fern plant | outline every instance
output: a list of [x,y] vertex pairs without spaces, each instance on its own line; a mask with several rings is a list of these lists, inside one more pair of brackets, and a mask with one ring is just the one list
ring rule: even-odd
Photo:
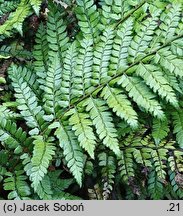
[[[87,184],[87,178],[91,179],[93,183],[88,188],[90,192],[89,197],[104,199],[162,199],[171,197],[177,199],[183,197],[182,180],[183,166],[182,162],[183,130],[182,99],[183,90],[182,85],[183,69],[182,46],[183,30],[182,3],[177,1],[173,3],[166,1],[116,1],[100,0],[97,5],[93,0],[76,0],[76,3],[67,9],[59,4],[48,1],[48,12],[46,20],[40,23],[36,36],[33,52],[33,60],[26,60],[23,65],[12,63],[8,69],[9,87],[14,94],[17,106],[13,110],[1,105],[0,137],[1,147],[0,151],[2,168],[0,174],[5,190],[10,191],[8,199],[79,199],[64,190],[76,183],[82,188]],[[37,14],[41,1],[22,1],[10,20],[0,27],[0,32],[6,36],[13,27],[22,32],[20,26],[25,16],[30,13],[31,5]],[[67,12],[78,20],[77,32],[74,37],[68,34]],[[23,3],[27,8],[20,20],[15,19],[21,11]],[[62,180],[62,174],[70,177]],[[18,190],[16,185],[20,185],[22,189]]]
[[18,1],[4,1],[0,2],[0,6],[1,6],[0,12],[1,16],[6,13],[9,12],[11,12],[8,19],[0,27],[0,36],[2,35],[9,36],[7,37],[11,36],[12,33],[11,33],[14,29],[18,31],[22,36],[23,34],[22,26],[23,22],[27,16],[31,15],[33,11],[32,11],[33,9],[36,14],[39,14],[40,7],[42,2],[41,0],[21,0],[19,4],[18,3],[17,5]]

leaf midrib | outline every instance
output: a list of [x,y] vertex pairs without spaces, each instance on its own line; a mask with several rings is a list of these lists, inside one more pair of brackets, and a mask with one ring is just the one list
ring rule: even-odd
[[56,120],[58,119],[62,119],[69,110],[73,108],[77,105],[83,101],[87,98],[91,96],[93,93],[97,91],[101,88],[100,92],[106,85],[107,85],[111,82],[118,78],[124,74],[129,75],[127,74],[131,74],[131,72],[128,73],[127,71],[133,67],[137,65],[141,62],[142,62],[147,58],[153,55],[154,55],[160,50],[168,46],[174,41],[182,37],[183,37],[183,33],[182,35],[179,35],[170,40],[166,43],[160,47],[153,51],[148,54],[144,57],[132,64],[124,70],[119,73],[116,75],[112,77],[106,82],[97,86],[94,90],[87,94],[85,96],[71,104],[69,108],[62,113],[64,114],[58,115]]

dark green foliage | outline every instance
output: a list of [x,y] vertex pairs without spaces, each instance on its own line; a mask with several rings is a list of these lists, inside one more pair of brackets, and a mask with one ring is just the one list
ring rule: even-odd
[[[183,199],[183,162],[183,111],[182,93],[183,87],[183,30],[183,20],[182,16],[183,4],[178,2],[144,1],[137,0],[127,1],[101,0],[97,2],[92,0],[78,0],[74,3],[68,0],[61,3],[49,1],[46,10],[42,9],[40,0],[23,0],[16,6],[9,3],[6,9],[0,10],[0,15],[13,11],[11,15],[0,27],[0,35],[2,39],[0,51],[1,64],[8,62],[7,88],[11,93],[11,100],[8,107],[7,103],[0,105],[0,182],[3,186],[3,191],[9,191],[7,199],[79,199],[75,194],[81,190],[87,195],[81,198],[102,199]],[[23,21],[35,11],[38,28],[31,45],[26,50],[26,29],[22,28]],[[22,36],[21,43],[16,39],[15,33],[17,29]],[[74,24],[68,22],[68,16],[75,20]],[[4,39],[11,36],[10,44]],[[6,5],[7,1],[2,1],[2,6]],[[40,8],[43,15],[39,15]],[[2,82],[6,84],[4,77]]]
[[[22,35],[23,35],[23,31],[22,26],[23,22],[27,16],[31,15],[33,11],[34,10],[38,15],[39,13],[40,6],[42,2],[41,0],[21,0],[19,4],[18,5],[16,4],[20,1],[15,1],[10,2],[1,0],[2,2],[2,3],[0,2],[1,9],[0,10],[0,14],[2,14],[2,13],[6,15],[7,12],[9,12],[13,11],[9,17],[9,18],[4,24],[0,26],[0,35],[10,36],[12,32],[11,31],[15,29],[16,30]],[[13,10],[16,9],[15,11]],[[13,2],[13,4],[11,3]]]
[[12,11],[15,10],[19,2],[20,1],[7,1],[1,0],[0,3],[0,17],[1,17],[7,13]]

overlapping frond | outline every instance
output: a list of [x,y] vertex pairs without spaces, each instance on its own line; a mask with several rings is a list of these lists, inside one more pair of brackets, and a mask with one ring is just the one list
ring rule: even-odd
[[59,126],[55,133],[55,134],[59,140],[59,144],[60,146],[63,150],[63,154],[64,154],[67,165],[70,171],[73,175],[80,186],[82,185],[82,177],[84,161],[84,156],[82,151],[77,141],[77,139],[72,130],[70,126],[67,126],[59,124]]
[[4,181],[4,190],[8,191],[12,191],[8,193],[8,199],[23,200],[30,200],[29,195],[31,195],[31,191],[29,186],[27,182],[26,183],[27,177],[26,175],[25,175],[23,170],[17,170],[19,171],[11,172],[7,172],[6,175],[7,176]]
[[86,101],[84,105],[86,106],[86,111],[89,111],[91,119],[92,119],[93,123],[93,124],[96,128],[96,131],[102,141],[103,144],[111,149],[116,155],[120,155],[119,145],[117,137],[117,129],[116,131],[113,121],[112,123],[112,118],[111,114],[108,110],[108,108],[103,100],[99,99],[95,99],[91,97],[87,100]]
[[175,36],[177,27],[178,27],[181,17],[181,4],[175,3],[174,2],[171,6],[171,8],[166,10],[161,14],[160,19],[161,23],[158,30],[156,31],[157,37],[157,41],[165,43],[169,40],[174,36]]
[[0,5],[1,9],[0,10],[0,16],[4,13],[11,12],[10,16],[8,18],[0,27],[0,35],[5,35],[3,36],[7,37],[11,36],[12,32],[12,31],[16,30],[17,31],[23,36],[23,30],[22,28],[24,20],[33,13],[33,9],[37,15],[39,15],[39,11],[41,6],[42,0],[21,0],[20,2],[15,0],[16,1],[7,2],[9,1],[4,1],[2,5]]
[[48,67],[48,71],[46,72],[46,76],[44,88],[44,93],[43,102],[45,103],[44,106],[45,109],[47,114],[53,115],[51,118],[56,115],[56,109],[58,106],[60,99],[60,94],[61,94],[59,90],[60,89],[61,79],[62,70],[61,65],[58,54],[56,53],[54,57],[51,58]]
[[106,100],[109,107],[113,109],[113,110],[116,114],[117,115],[126,121],[132,128],[136,128],[138,126],[137,115],[137,114],[132,107],[132,105],[130,101],[127,98],[123,91],[118,88],[111,88],[110,86],[106,86],[103,90],[101,94],[102,97]]
[[[115,184],[128,185],[128,190],[124,189],[129,197],[141,198],[160,199],[167,198],[170,193],[175,198],[183,198],[181,174],[183,167],[182,163],[183,131],[182,97],[183,87],[183,46],[182,42],[183,34],[182,30],[183,20],[181,16],[182,4],[176,3],[165,3],[157,7],[158,2],[134,1],[126,1],[100,0],[99,5],[93,0],[77,0],[74,10],[69,14],[69,9],[48,1],[48,11],[36,34],[33,57],[27,65],[28,58],[19,66],[12,64],[9,69],[10,87],[15,93],[16,104],[13,111],[4,105],[0,107],[0,141],[2,145],[1,154],[6,158],[6,149],[10,149],[10,156],[15,155],[11,162],[17,161],[21,171],[20,173],[10,173],[5,178],[5,171],[0,171],[0,177],[3,176],[5,190],[11,190],[9,198],[23,199],[29,196],[31,192],[25,182],[30,181],[33,189],[33,195],[41,199],[52,199],[77,198],[63,191],[69,188],[72,182],[77,182],[82,188],[84,175],[90,176],[96,180],[100,176],[101,197],[110,200]],[[18,7],[10,16],[7,22],[0,26],[0,34],[11,36],[12,29],[16,29],[22,34],[22,24],[25,17],[32,13],[32,7],[38,15],[42,0],[22,0]],[[79,21],[72,26],[77,26],[76,37],[69,33],[65,19],[67,15]],[[0,48],[3,58],[16,58],[16,54],[12,55],[9,47],[4,46]],[[73,176],[73,181],[62,179],[60,169],[69,176]],[[25,194],[15,188],[17,183],[25,187]],[[21,118],[21,127],[17,127]]]
[[124,88],[125,88],[129,95],[138,105],[140,107],[144,109],[149,112],[156,117],[160,118],[164,118],[164,114],[160,105],[158,101],[155,99],[156,95],[152,93],[144,82],[140,78],[136,77],[130,77],[124,74],[118,82],[118,85],[120,85]]
[[7,146],[5,147],[14,151],[14,153],[19,154],[23,152],[23,147],[27,146],[29,145],[31,140],[27,138],[27,134],[26,133],[21,127],[17,128],[17,125],[11,120],[6,120],[6,117],[1,116],[0,121],[1,119],[0,128],[0,141],[4,143],[4,146]]
[[176,134],[176,138],[178,143],[181,148],[183,147],[183,115],[182,108],[179,108],[181,109],[175,111],[172,113],[174,126],[174,133]]
[[119,70],[123,68],[123,69],[127,67],[128,65],[127,59],[128,55],[128,49],[130,45],[132,38],[133,21],[132,17],[131,19],[126,20],[123,24],[119,26],[113,44],[112,54],[111,59],[109,75],[116,75],[119,71]]
[[10,36],[11,32],[12,29],[16,29],[20,34],[23,34],[22,28],[22,24],[24,20],[27,16],[31,14],[31,9],[29,4],[27,0],[22,0],[18,6],[17,7],[16,11],[12,13],[8,20],[2,25],[0,27],[0,35],[3,35]]
[[1,58],[9,59],[10,57],[12,58],[21,59],[25,59],[30,60],[32,57],[32,55],[28,50],[24,49],[20,44],[19,46],[16,44],[11,44],[11,46],[4,45],[0,47],[0,54]]
[[[63,74],[61,82],[60,92],[62,92],[61,97],[60,107],[66,107],[70,106],[73,95],[73,91],[74,91],[73,87],[74,83],[74,76],[76,73],[75,71],[76,69],[78,53],[76,44],[75,42],[68,48],[64,61],[63,70]],[[78,88],[78,85],[77,86]]]
[[[15,96],[17,98],[18,108],[21,112],[21,114],[24,118],[26,120],[27,124],[30,128],[34,128],[29,132],[33,135],[33,134],[37,134],[41,131],[41,127],[45,124],[42,121],[43,116],[44,112],[41,107],[41,106],[38,105],[38,100],[34,92],[27,81],[24,79],[27,74],[22,72],[23,69],[14,65],[13,64],[9,71],[9,75],[12,80],[12,84],[16,93]],[[24,77],[21,76],[25,75],[24,76]]]
[[34,147],[33,156],[31,160],[31,164],[32,168],[31,169],[30,180],[32,181],[32,185],[35,191],[37,191],[39,184],[47,173],[48,167],[52,158],[55,153],[55,147],[53,143],[47,142],[43,139],[45,138],[41,136],[37,136],[33,143],[34,143]]
[[161,65],[164,69],[169,71],[171,73],[175,75],[173,76],[178,76],[182,78],[183,76],[183,69],[182,67],[183,59],[180,58],[175,55],[168,49],[170,49],[169,47],[164,49],[163,49],[156,54],[155,59],[156,63]]
[[74,80],[71,81],[73,81],[71,91],[71,97],[75,99],[85,95],[89,87],[91,87],[92,66],[93,64],[93,43],[91,39],[83,39],[80,43],[80,48],[78,56],[77,56],[75,68],[73,71]]
[[56,51],[57,52],[58,52],[60,59],[61,62],[63,62],[63,57],[65,56],[65,52],[68,46],[68,43],[69,39],[67,35],[66,26],[59,11],[58,12],[57,7],[54,3],[50,2],[49,5],[49,9],[47,25],[47,37],[48,45],[50,50],[48,54],[50,55],[48,56],[54,56]]
[[70,110],[69,114],[72,114],[71,118],[69,120],[70,124],[75,132],[75,134],[78,138],[78,141],[81,147],[85,149],[92,158],[94,158],[94,152],[96,145],[96,138],[92,128],[92,120],[91,122],[90,117],[88,114],[79,112],[77,109],[73,109],[71,110]]
[[154,30],[157,28],[158,24],[158,18],[160,11],[156,8],[150,8],[150,17],[149,17],[142,22],[140,23],[136,23],[136,33],[131,43],[128,51],[130,56],[129,59],[130,62],[134,62],[140,58],[141,58],[146,55],[146,52],[149,48],[150,44],[153,39],[154,35]]
[[155,141],[155,143],[159,144],[161,140],[163,140],[166,136],[167,138],[168,133],[170,129],[169,130],[168,120],[166,118],[162,120],[155,118],[153,120],[153,126],[152,135]]
[[99,14],[97,10],[96,12],[96,5],[94,4],[94,0],[78,0],[76,1],[77,5],[76,10],[76,15],[79,21],[79,23],[78,23],[80,27],[81,31],[84,36],[92,38],[94,40],[96,40],[96,36],[98,36],[99,28],[98,30],[99,20]]
[[18,5],[19,1],[15,0],[16,1],[0,1],[0,17],[1,17],[5,14],[10,12],[16,9],[17,5]]
[[109,199],[110,194],[113,189],[114,182],[116,170],[116,166],[115,159],[114,157],[107,154],[103,152],[104,153],[99,154],[99,165],[102,169],[101,168],[102,181],[103,187],[103,191],[102,196],[103,194],[103,199],[105,200]]
[[171,104],[176,107],[178,107],[178,101],[176,97],[176,95],[174,91],[171,87],[168,82],[165,78],[163,73],[160,68],[157,67],[149,64],[148,65],[140,64],[137,69],[136,71],[137,75],[141,76],[145,81],[148,86],[153,89],[154,92],[159,94],[160,96],[160,97],[164,98]]
[[35,71],[38,77],[39,77],[38,81],[40,84],[44,84],[46,75],[46,71],[48,70],[48,43],[46,35],[46,30],[42,22],[39,26],[39,28],[36,34],[36,39],[35,41],[36,43],[34,47],[33,54],[35,59],[34,64]]
[[110,57],[111,55],[113,42],[114,36],[114,29],[112,28],[106,28],[106,29],[101,37],[100,41],[97,46],[94,52],[94,56],[93,65],[94,63],[93,70],[93,81],[94,85],[99,84],[101,84],[105,82],[109,79],[108,74],[108,69],[110,61]]
[[36,14],[39,15],[40,5],[41,7],[42,0],[30,0],[30,3]]
[[118,1],[114,0],[100,0],[100,3],[102,7],[102,12],[101,10],[102,16],[102,18],[101,19],[103,24],[106,25],[111,23],[115,23],[117,21],[122,20],[128,15],[129,11],[131,12],[137,9],[139,5],[142,6],[145,2],[146,1],[137,0],[133,1],[129,1],[119,0]]

